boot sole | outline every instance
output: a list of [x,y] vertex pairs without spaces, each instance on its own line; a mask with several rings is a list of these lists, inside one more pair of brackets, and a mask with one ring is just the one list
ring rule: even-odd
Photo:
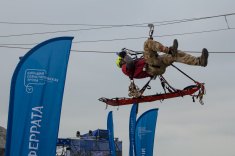
[[177,50],[178,48],[178,43],[177,39],[174,39],[172,48],[174,49],[172,50]]
[[204,60],[203,66],[206,67],[208,63],[208,58],[209,54],[207,49],[205,47],[202,51],[203,60]]

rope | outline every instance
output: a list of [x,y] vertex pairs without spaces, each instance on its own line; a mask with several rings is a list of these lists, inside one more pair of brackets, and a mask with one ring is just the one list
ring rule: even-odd
[[190,79],[195,82],[198,82],[196,81],[188,75],[178,68],[172,64],[170,65],[172,66],[182,73],[183,74]]

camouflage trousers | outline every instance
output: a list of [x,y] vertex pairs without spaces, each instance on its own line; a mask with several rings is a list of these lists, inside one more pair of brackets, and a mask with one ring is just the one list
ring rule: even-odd
[[[146,60],[147,65],[148,63],[148,68],[147,73],[152,76],[155,76],[164,74],[166,70],[166,68],[174,62],[177,62],[185,64],[190,65],[200,66],[199,59],[199,58],[188,54],[178,50],[178,55],[175,57],[174,58],[171,54],[167,54],[169,53],[169,48],[164,46],[160,43],[151,39],[148,39],[144,44],[144,51],[143,55]],[[158,55],[157,52],[161,52],[166,53],[162,55]]]

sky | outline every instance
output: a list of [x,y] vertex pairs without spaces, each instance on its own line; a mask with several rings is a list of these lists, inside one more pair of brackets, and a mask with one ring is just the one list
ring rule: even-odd
[[[202,48],[207,48],[209,52],[222,52],[220,53],[209,53],[208,67],[191,66],[178,63],[174,64],[197,81],[205,83],[206,93],[203,98],[204,106],[197,101],[193,102],[190,96],[140,104],[138,116],[150,109],[159,108],[159,112],[156,126],[154,146],[154,155],[163,156],[213,156],[235,156],[235,119],[234,90],[235,86],[234,79],[235,53],[224,53],[228,52],[235,52],[235,29],[235,15],[226,16],[227,24],[224,16],[220,17],[168,25],[157,26],[158,22],[207,17],[235,13],[234,9],[235,1],[231,0],[169,0],[159,1],[147,0],[143,1],[139,0],[132,1],[128,0],[112,1],[105,0],[93,1],[72,0],[30,1],[26,0],[16,1],[1,1],[0,2],[0,70],[1,74],[0,89],[0,126],[7,127],[10,87],[11,77],[20,58],[36,45],[48,39],[63,36],[74,36],[68,67],[63,100],[60,123],[59,138],[75,137],[77,130],[83,134],[96,129],[106,129],[108,112],[113,110],[114,136],[123,142],[123,155],[127,156],[129,151],[129,118],[131,105],[117,107],[107,106],[97,99],[102,98],[128,97],[129,78],[124,75],[116,65],[117,55],[113,52],[119,52],[123,47],[142,52],[144,42],[148,37],[149,30],[148,23],[154,23],[154,39],[166,46],[171,46],[175,38],[179,41],[179,50],[201,52]],[[172,67],[168,67],[164,76],[170,84],[177,88],[181,89],[194,83]],[[150,83],[152,89],[146,91],[145,95],[163,92],[158,79]],[[142,27],[127,26],[98,29],[90,29],[103,27],[109,25],[121,25],[144,24]],[[136,86],[142,87],[149,79],[135,80]],[[105,53],[77,52],[79,51],[100,51]],[[55,25],[44,25],[35,23],[57,24]],[[190,53],[195,56],[200,56],[200,53]],[[57,25],[59,24],[75,24],[73,25]],[[95,27],[89,25],[101,25]],[[192,33],[194,32],[205,32],[203,33]],[[111,40],[113,41],[100,41],[102,40]],[[115,39],[126,39],[124,40],[114,40]],[[205,31],[217,30],[212,32]]]

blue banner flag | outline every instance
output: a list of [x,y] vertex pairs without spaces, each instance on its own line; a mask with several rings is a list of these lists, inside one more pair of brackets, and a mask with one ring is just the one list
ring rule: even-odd
[[22,57],[15,70],[12,78],[11,85],[7,132],[5,156],[50,156],[55,155],[58,133],[63,95],[68,62],[73,37],[60,37],[48,40],[36,46]]
[[114,138],[113,123],[113,118],[112,111],[110,111],[108,115],[107,124],[108,136],[109,140],[110,154],[112,156],[116,156],[116,152],[115,147]]
[[152,109],[148,111],[147,111],[140,116],[136,123],[135,134],[135,146],[134,148],[135,152],[135,156],[152,156],[153,154],[154,140],[156,123],[157,119],[158,112],[158,108],[154,109]]
[[134,146],[134,136],[135,132],[136,120],[136,116],[137,116],[136,112],[137,106],[139,104],[133,104],[131,109],[129,123],[129,139],[130,145],[129,152],[129,156],[133,156]]

